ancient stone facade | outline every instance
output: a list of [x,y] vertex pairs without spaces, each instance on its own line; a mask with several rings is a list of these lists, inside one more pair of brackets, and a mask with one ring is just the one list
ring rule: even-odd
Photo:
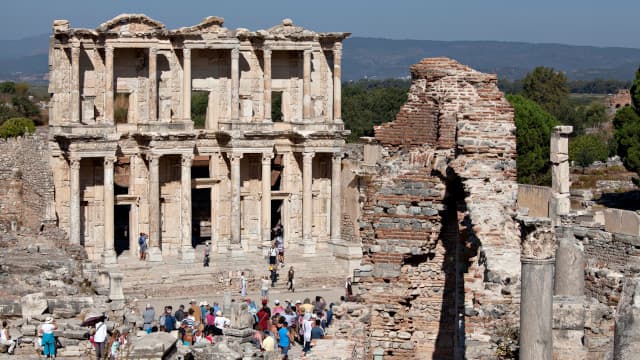
[[[341,241],[340,185],[342,148],[346,133],[341,117],[341,42],[349,33],[315,33],[295,25],[288,19],[268,30],[226,29],[221,18],[212,16],[193,26],[169,31],[163,24],[146,16],[125,14],[106,22],[94,30],[71,28],[67,20],[54,21],[50,52],[50,149],[55,188],[55,207],[60,227],[68,231],[71,243],[84,244],[90,259],[114,264],[117,253],[137,248],[137,233],[149,234],[151,261],[160,261],[165,256],[179,256],[185,261],[193,261],[193,247],[197,239],[210,238],[216,251],[235,255],[250,251],[264,251],[269,245],[273,225],[283,224],[285,246],[309,253]],[[194,128],[191,99],[193,90],[206,93],[208,101],[203,129]]]
[[440,359],[486,359],[495,358],[504,329],[517,328],[520,272],[520,235],[514,216],[516,196],[515,131],[512,108],[498,89],[496,76],[480,73],[445,57],[422,60],[411,68],[412,84],[407,100],[394,121],[375,128],[375,139],[379,144],[377,155],[369,151],[369,164],[364,164],[359,175],[364,183],[360,234],[363,244],[363,263],[355,277],[360,295],[371,308],[369,331],[369,353],[383,354],[385,359],[427,358]]

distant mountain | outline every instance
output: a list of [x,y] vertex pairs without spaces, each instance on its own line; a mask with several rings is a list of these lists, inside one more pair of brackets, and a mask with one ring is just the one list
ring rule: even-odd
[[[640,49],[630,48],[578,46],[555,44],[538,44],[514,42],[484,41],[391,40],[387,39],[353,37],[346,40],[344,45],[343,66],[343,81],[356,80],[367,77],[380,79],[405,77],[409,75],[408,67],[425,57],[446,56],[484,72],[497,73],[501,78],[518,79],[537,66],[547,66],[565,72],[570,79],[581,80],[601,79],[631,80],[640,63]],[[0,80],[46,80],[48,69],[47,59],[49,35],[45,34],[20,40],[0,40]]]
[[536,66],[548,66],[564,72],[572,80],[590,80],[598,78],[622,80],[631,80],[640,64],[640,49],[629,48],[578,46],[555,44],[538,44],[514,42],[482,41],[395,40],[354,37],[345,39],[343,61],[343,80],[357,80],[365,77],[382,79],[387,78],[404,77],[409,75],[408,67],[425,57],[449,57],[484,72],[497,73],[500,77],[515,80],[523,77]]

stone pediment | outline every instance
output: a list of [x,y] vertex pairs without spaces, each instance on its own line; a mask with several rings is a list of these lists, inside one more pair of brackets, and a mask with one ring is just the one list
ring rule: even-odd
[[121,14],[102,24],[96,29],[99,32],[122,33],[128,33],[132,34],[139,33],[151,33],[166,30],[165,25],[162,23],[143,14]]
[[309,39],[314,37],[317,35],[315,32],[305,29],[302,27],[294,25],[291,19],[283,19],[281,24],[275,26],[268,29],[267,33],[272,36],[278,38],[301,39]]
[[182,34],[205,34],[214,35],[217,37],[228,37],[231,33],[228,29],[223,27],[224,19],[220,17],[214,16],[209,16],[202,20],[200,23],[193,26],[181,28],[175,31],[175,33]]

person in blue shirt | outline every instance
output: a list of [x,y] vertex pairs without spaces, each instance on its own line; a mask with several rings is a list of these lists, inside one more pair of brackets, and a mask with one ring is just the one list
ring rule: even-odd
[[285,320],[278,323],[278,345],[280,349],[284,360],[288,359],[288,351],[290,347],[291,341],[291,335],[288,329],[288,325]]

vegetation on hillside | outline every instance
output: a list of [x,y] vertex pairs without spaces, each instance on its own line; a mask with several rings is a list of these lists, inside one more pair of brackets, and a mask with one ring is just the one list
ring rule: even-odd
[[630,90],[632,99],[633,107],[624,107],[618,110],[614,118],[613,123],[615,131],[615,140],[617,153],[621,158],[626,168],[640,174],[640,67],[636,72],[635,78]]
[[15,137],[33,133],[35,130],[35,126],[32,120],[27,118],[12,118],[5,121],[0,126],[0,138],[5,139],[9,137]]
[[[29,119],[33,125],[33,123],[40,125],[46,123],[46,114],[42,114],[39,108],[34,102],[38,99],[33,96],[27,83],[16,83],[7,81],[5,82],[0,82],[0,125],[2,125],[10,119],[23,118]],[[8,125],[8,127],[13,127]]]

